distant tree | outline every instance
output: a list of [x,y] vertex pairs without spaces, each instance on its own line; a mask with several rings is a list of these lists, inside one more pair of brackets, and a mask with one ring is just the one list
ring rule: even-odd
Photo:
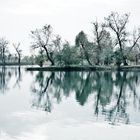
[[13,47],[14,47],[18,57],[18,64],[22,63],[21,62],[21,54],[22,50],[20,48],[20,43],[17,44],[13,43]]
[[2,63],[5,64],[6,54],[8,51],[8,42],[9,44],[8,40],[7,40],[4,38],[0,38],[0,51],[1,55]]
[[76,46],[81,47],[83,49],[85,57],[89,65],[92,65],[89,54],[87,48],[88,40],[86,35],[82,30],[76,37],[75,42]]
[[32,37],[34,41],[33,41],[31,46],[33,49],[42,48],[45,52],[47,57],[47,61],[48,59],[51,63],[51,65],[54,65],[53,52],[52,37],[52,27],[49,25],[44,25],[46,26],[42,26],[44,27],[40,29],[36,29],[35,31],[31,31],[31,37]]
[[29,64],[33,64],[31,65],[36,64],[36,55],[30,55],[32,56],[27,55],[29,56],[23,56],[22,61],[23,62],[27,64],[28,63]]

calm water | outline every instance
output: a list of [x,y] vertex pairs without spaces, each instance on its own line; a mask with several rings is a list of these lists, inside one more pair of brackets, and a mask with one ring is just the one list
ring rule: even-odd
[[92,139],[100,140],[105,139],[110,140],[114,139],[115,140],[121,139],[126,140],[139,140],[140,138],[140,72],[51,72],[30,72],[25,71],[24,67],[0,67],[0,140],[94,140]]

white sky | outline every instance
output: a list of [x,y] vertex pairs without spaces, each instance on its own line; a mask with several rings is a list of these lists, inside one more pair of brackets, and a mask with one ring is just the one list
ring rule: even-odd
[[122,13],[126,12],[130,12],[131,14],[130,22],[132,27],[140,25],[140,0],[0,0],[0,37],[6,37],[11,43],[16,42],[21,42],[21,46],[24,51],[24,55],[28,54],[30,42],[31,40],[29,36],[30,31],[41,27],[45,24],[51,24],[53,28],[54,32],[61,35],[63,39],[65,39],[69,41],[73,44],[76,35],[82,30],[83,30],[92,37],[92,29],[91,22],[97,19],[100,20],[109,15],[111,11],[116,11]]

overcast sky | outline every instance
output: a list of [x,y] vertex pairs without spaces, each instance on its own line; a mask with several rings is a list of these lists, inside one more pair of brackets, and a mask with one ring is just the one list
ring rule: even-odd
[[54,32],[61,35],[63,39],[70,41],[73,45],[75,36],[82,30],[83,30],[92,37],[92,29],[91,22],[97,20],[95,19],[102,20],[105,16],[109,15],[111,11],[116,11],[120,13],[131,12],[130,24],[132,27],[140,25],[140,0],[0,0],[0,37],[6,37],[11,43],[16,42],[21,42],[21,46],[25,53],[24,54],[28,53],[29,49],[30,42],[31,40],[29,36],[30,31],[36,29],[34,28],[39,28],[46,24],[51,24]]

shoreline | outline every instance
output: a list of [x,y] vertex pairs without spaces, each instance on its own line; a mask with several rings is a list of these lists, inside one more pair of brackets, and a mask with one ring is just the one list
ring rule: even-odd
[[131,66],[119,66],[121,67],[113,66],[65,66],[59,67],[61,66],[53,66],[37,67],[27,67],[26,70],[29,71],[140,71],[140,65],[135,65]]

